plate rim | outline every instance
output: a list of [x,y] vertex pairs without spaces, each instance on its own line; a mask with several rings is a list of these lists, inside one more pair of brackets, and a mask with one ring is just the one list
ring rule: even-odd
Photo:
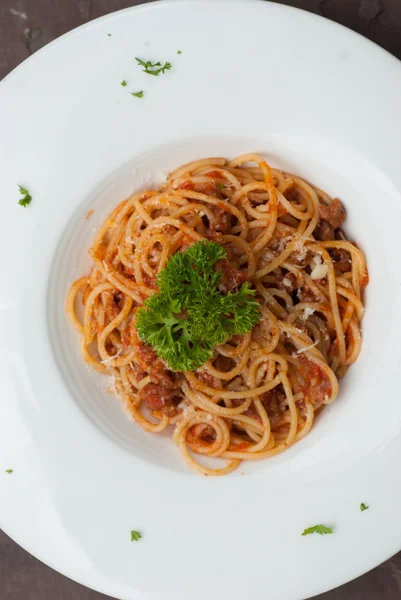
[[[100,21],[107,21],[119,17],[121,13],[130,12],[149,12],[161,6],[194,5],[218,4],[226,4],[227,0],[174,0],[158,0],[146,4],[138,5],[110,13],[82,25],[64,34],[51,42],[29,57],[8,74],[0,83],[0,95],[5,85],[17,74],[43,55],[52,51],[57,46],[67,39],[92,27]],[[401,74],[401,62],[389,52],[371,40],[352,30],[321,15],[315,14],[303,9],[286,5],[281,5],[265,0],[253,0],[253,4],[262,4],[279,6],[284,11],[290,12],[299,11],[308,14],[310,18],[317,17],[331,23],[332,29],[341,28],[360,38],[366,43],[380,49],[384,54],[395,60]],[[73,577],[64,570],[54,566],[49,560],[36,553],[19,541],[18,536],[10,535],[6,527],[2,526],[3,531],[27,552],[42,562],[66,577],[100,593],[109,593],[102,589],[77,578]],[[324,588],[323,592],[353,580],[377,566],[377,560],[373,559],[368,569],[362,567],[357,574],[329,588]],[[248,0],[234,0],[238,4],[242,4],[247,7],[251,6]],[[121,596],[121,600],[130,600],[131,596]],[[401,539],[397,545],[397,553],[401,548]],[[385,561],[395,554],[392,550]]]

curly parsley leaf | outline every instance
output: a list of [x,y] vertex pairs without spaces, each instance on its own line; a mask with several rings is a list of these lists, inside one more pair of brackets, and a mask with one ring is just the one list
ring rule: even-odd
[[31,195],[27,189],[20,185],[18,185],[20,194],[23,196],[19,201],[19,205],[26,207],[30,204],[32,200],[32,196]]
[[320,524],[316,525],[308,528],[303,531],[302,536],[303,536],[309,535],[315,533],[322,535],[331,534],[333,533],[333,529],[324,525]]
[[134,58],[140,66],[144,67],[143,71],[147,74],[157,76],[161,73],[165,73],[166,70],[170,70],[172,67],[171,63],[167,62],[162,66],[161,62],[152,63],[151,61],[144,61],[136,57]]
[[361,503],[360,506],[360,511],[362,512],[370,508],[369,507],[369,506],[364,503]]
[[183,253],[178,252],[172,256],[158,277],[159,293],[147,299],[144,307],[138,310],[136,316],[136,327],[140,338],[152,346],[159,358],[165,360],[172,371],[193,371],[212,359],[214,348],[223,343],[235,335],[247,333],[260,319],[259,303],[253,299],[254,292],[245,282],[237,293],[229,292],[225,295],[216,287],[222,275],[215,268],[215,264],[226,257],[226,252],[219,244],[209,241],[199,241]]
[[142,91],[138,91],[140,92],[131,93],[131,95],[136,97],[141,98],[144,96],[144,92]]
[[197,242],[184,253],[178,252],[171,257],[166,266],[159,274],[158,279],[158,286],[160,290],[172,296],[185,294],[194,296],[197,292],[215,290],[217,283],[220,278],[220,274],[214,270],[214,265],[217,261],[226,258],[226,252],[220,245],[215,242]]
[[11,469],[9,469],[5,471],[7,474],[12,474],[13,472],[13,470]]
[[142,539],[142,534],[139,532],[135,530],[131,530],[131,542],[136,541],[138,541],[141,537]]

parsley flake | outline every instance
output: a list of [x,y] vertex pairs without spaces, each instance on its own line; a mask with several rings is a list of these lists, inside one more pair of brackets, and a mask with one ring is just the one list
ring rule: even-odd
[[32,200],[32,197],[28,190],[20,185],[18,185],[20,194],[23,196],[18,202],[20,205],[25,207],[29,205]]
[[144,61],[136,57],[135,59],[139,65],[144,67],[143,72],[148,73],[146,74],[157,76],[161,73],[165,73],[166,70],[170,70],[172,67],[171,63],[167,62],[162,66],[161,62],[152,63],[151,61]]
[[141,537],[142,539],[142,534],[139,532],[135,530],[131,530],[131,542],[136,541],[138,541]]
[[362,512],[370,508],[369,507],[369,506],[364,503],[361,503],[360,506],[360,511]]
[[230,291],[226,294],[221,293],[217,285],[221,278],[217,262],[226,258],[226,250],[215,242],[209,241],[201,241],[196,243],[185,252],[177,252],[169,260],[166,266],[159,273],[157,283],[160,291],[146,300],[144,307],[139,309],[136,314],[136,327],[140,338],[152,347],[160,359],[165,360],[172,371],[194,371],[211,359],[215,348],[235,335],[246,334],[260,319],[259,303],[253,299],[255,291],[249,288],[248,283],[243,283],[237,294]]
[[333,529],[324,525],[320,524],[316,525],[308,528],[303,531],[302,536],[311,535],[309,534],[317,533],[321,535],[329,534],[333,534]]
[[140,92],[131,93],[131,95],[136,96],[134,97],[142,98],[144,96],[144,92],[142,91],[138,91]]
[[226,188],[228,186],[224,183],[218,183],[216,186],[218,190]]
[[180,54],[178,55],[182,54],[182,51],[181,50],[177,50],[177,54]]
[[106,35],[109,37],[111,37],[111,34],[109,33]]
[[13,472],[13,470],[11,469],[9,469],[5,471],[7,474],[12,474]]
[[127,86],[127,82],[124,80],[121,81],[121,86],[123,87]]

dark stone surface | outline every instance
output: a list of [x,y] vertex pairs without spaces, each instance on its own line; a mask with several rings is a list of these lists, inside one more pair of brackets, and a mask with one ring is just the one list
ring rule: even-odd
[[[140,3],[134,0],[0,0],[0,79],[26,58],[48,42],[77,26],[105,14]],[[0,531],[0,600],[107,600],[108,597],[78,585],[44,565],[27,553]],[[280,0],[282,4],[295,6],[324,16],[349,27],[376,42],[401,59],[401,0]],[[382,565],[360,578],[331,592],[318,596],[319,600],[401,600],[401,553]]]

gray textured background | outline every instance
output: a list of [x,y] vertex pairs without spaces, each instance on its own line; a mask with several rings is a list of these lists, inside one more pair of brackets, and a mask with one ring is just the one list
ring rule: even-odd
[[[66,32],[88,21],[108,13],[148,1],[124,0],[0,0],[0,79],[36,50]],[[60,575],[41,563],[16,545],[13,541],[0,531],[0,600],[107,600],[108,597],[85,588]],[[401,59],[401,0],[280,0],[282,4],[290,5],[320,14],[355,30],[374,41]],[[319,600],[401,600],[401,552],[393,558],[364,576],[331,592],[318,596]]]

